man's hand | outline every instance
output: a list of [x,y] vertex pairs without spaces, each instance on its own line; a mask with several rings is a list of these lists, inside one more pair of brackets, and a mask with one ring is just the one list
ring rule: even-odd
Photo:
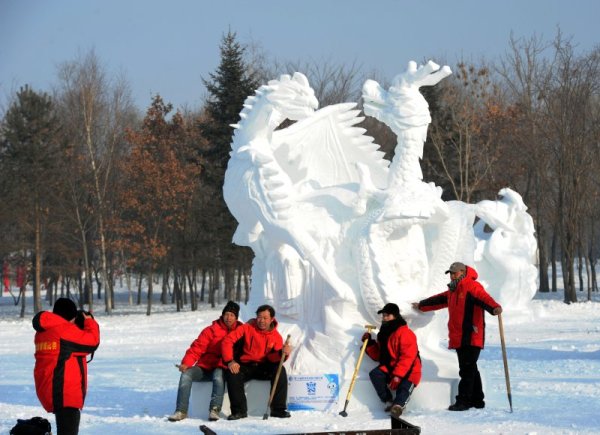
[[496,316],[502,313],[502,307],[499,306],[495,308],[494,309],[492,313],[495,317]]
[[240,365],[235,361],[230,361],[227,366],[231,373],[236,374],[238,374],[240,370]]
[[394,391],[397,389],[400,384],[401,380],[402,379],[397,376],[394,376],[391,380],[388,386],[389,386],[390,389]]
[[189,369],[189,367],[187,365],[183,364],[176,364],[176,366],[179,370],[179,371],[183,373]]
[[292,350],[293,349],[291,345],[287,344],[285,344],[282,348],[282,352],[285,357],[289,356],[291,354]]
[[362,336],[360,341],[364,343],[365,340],[369,340],[369,342],[372,338],[371,334],[369,332],[365,332]]
[[413,309],[420,311],[421,311],[419,306],[419,302],[413,302],[411,305]]

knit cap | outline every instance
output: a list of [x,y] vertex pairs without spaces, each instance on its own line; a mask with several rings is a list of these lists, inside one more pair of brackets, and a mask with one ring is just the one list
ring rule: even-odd
[[237,319],[239,315],[240,307],[236,302],[232,301],[228,301],[224,308],[222,312],[223,316],[226,312],[230,312],[234,314],[236,318]]
[[53,309],[53,313],[58,315],[62,317],[66,320],[69,321],[76,317],[77,313],[77,308],[75,304],[71,299],[67,298],[60,298],[56,300]]

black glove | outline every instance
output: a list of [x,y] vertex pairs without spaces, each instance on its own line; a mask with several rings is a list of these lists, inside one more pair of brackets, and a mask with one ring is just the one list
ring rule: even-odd
[[372,338],[370,333],[368,332],[366,332],[362,335],[361,340],[361,346],[363,345],[365,340],[367,340],[367,347],[375,344],[375,340],[373,339]]

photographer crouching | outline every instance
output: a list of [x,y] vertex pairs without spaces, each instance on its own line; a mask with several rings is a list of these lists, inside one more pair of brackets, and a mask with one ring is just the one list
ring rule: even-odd
[[58,298],[55,303],[52,312],[44,311],[37,313],[32,320],[33,327],[36,331],[35,338],[35,359],[34,376],[37,395],[45,411],[55,413],[57,435],[77,435],[79,430],[80,411],[83,407],[87,389],[87,355],[93,353],[99,345],[100,339],[99,325],[89,312],[78,311],[74,302],[67,298]]

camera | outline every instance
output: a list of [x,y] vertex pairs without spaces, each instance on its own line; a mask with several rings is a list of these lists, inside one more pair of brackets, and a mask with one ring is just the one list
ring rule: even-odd
[[85,319],[84,315],[87,315],[92,317],[93,319],[93,314],[90,312],[83,310],[78,310],[76,315],[75,322],[76,326],[83,330],[84,328],[84,323]]

